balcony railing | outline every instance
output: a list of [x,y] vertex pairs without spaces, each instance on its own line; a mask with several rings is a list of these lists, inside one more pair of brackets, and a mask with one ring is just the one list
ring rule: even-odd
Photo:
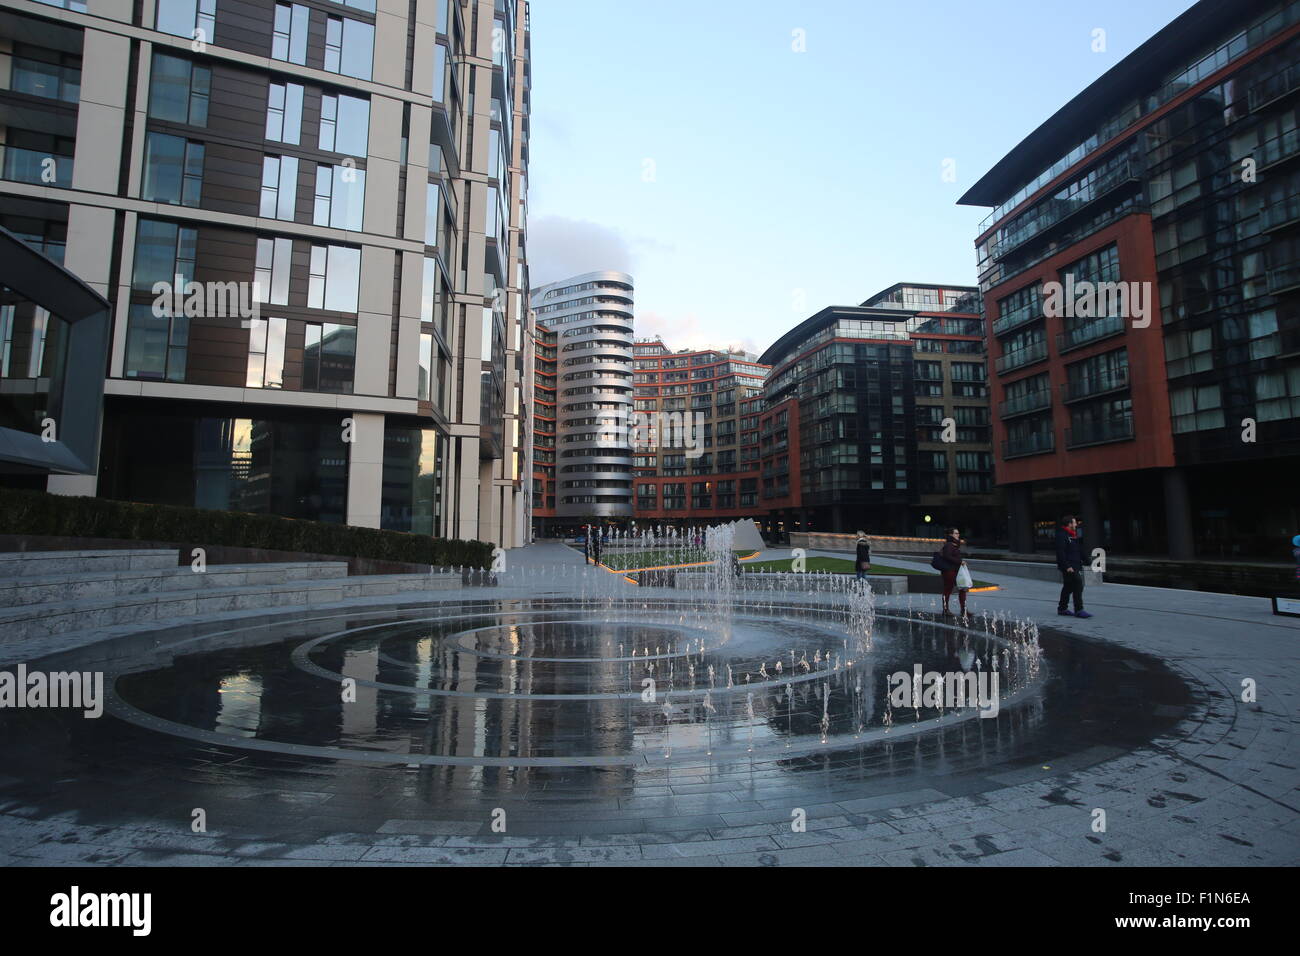
[[1001,335],[1014,329],[1044,317],[1041,300],[1035,300],[999,316],[993,323],[992,328],[995,335]]
[[1052,393],[1049,387],[1040,390],[1020,395],[1002,402],[999,406],[999,417],[1003,419],[1009,418],[1050,407]]
[[1300,286],[1300,262],[1294,262],[1280,265],[1269,269],[1267,273],[1268,291],[1274,294],[1289,290]]
[[1057,336],[1057,352],[1064,353],[1102,339],[1123,333],[1125,329],[1125,319],[1121,316],[1105,316],[1073,326]]
[[1010,438],[1003,441],[1002,446],[1002,456],[1004,460],[1009,459],[1053,452],[1055,448],[1055,442],[1054,431],[1032,433],[1018,438]]
[[1289,129],[1277,137],[1262,143],[1258,149],[1259,156],[1258,165],[1261,170],[1277,164],[1294,156],[1300,152],[1300,129]]
[[1259,226],[1261,232],[1267,232],[1300,220],[1300,193],[1293,193],[1264,207],[1259,213]]
[[1248,90],[1248,103],[1251,111],[1257,110],[1300,88],[1300,64],[1293,64]]
[[999,374],[1004,374],[1008,372],[1046,359],[1048,352],[1046,341],[1035,343],[1015,351],[1005,353],[996,360],[996,369]]
[[1133,439],[1134,435],[1133,421],[1130,414],[1122,417],[1105,419],[1066,429],[1065,436],[1067,448],[1077,448],[1086,446]]
[[1130,383],[1128,367],[1106,370],[1100,374],[1081,378],[1067,383],[1061,386],[1064,402],[1072,402],[1127,388]]
[[0,144],[0,178],[11,181],[62,188],[72,188],[74,162],[71,156],[56,155],[47,152]]

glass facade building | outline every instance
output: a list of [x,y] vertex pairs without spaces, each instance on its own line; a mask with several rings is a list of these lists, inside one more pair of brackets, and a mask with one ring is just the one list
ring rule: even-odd
[[[526,186],[531,78],[528,7],[517,0],[439,0],[378,10],[373,0],[310,4],[255,0],[158,0],[148,4],[49,4],[0,13],[0,223],[101,292],[112,305],[112,337],[106,378],[103,468],[97,476],[51,476],[49,491],[257,511],[520,546],[526,538],[524,455],[531,438],[524,354],[529,321],[526,252]],[[31,361],[32,317],[18,313],[2,322],[12,361]],[[149,449],[155,425],[170,439],[151,453],[164,464],[151,473],[124,451]]]
[[1063,512],[1083,514],[1093,545],[1177,557],[1287,556],[1300,515],[1294,496],[1240,493],[1242,488],[1290,488],[1300,457],[1300,185],[1300,97],[1300,4],[1293,2],[1197,3],[1101,77],[1011,151],[962,198],[963,203],[993,207],[975,242],[995,359],[993,381],[998,481],[1009,497],[1012,548],[1027,551],[1047,545],[1054,520]]

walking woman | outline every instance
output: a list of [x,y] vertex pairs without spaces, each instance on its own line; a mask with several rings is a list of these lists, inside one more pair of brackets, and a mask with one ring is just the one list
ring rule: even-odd
[[951,616],[950,600],[953,589],[957,590],[961,615],[965,618],[968,588],[957,588],[958,573],[965,563],[961,548],[967,543],[960,537],[959,529],[951,527],[940,553],[947,564],[947,568],[941,572],[943,588],[943,615]]
[[865,579],[870,568],[871,558],[869,540],[865,532],[859,531],[857,535],[856,548],[856,580],[861,581]]

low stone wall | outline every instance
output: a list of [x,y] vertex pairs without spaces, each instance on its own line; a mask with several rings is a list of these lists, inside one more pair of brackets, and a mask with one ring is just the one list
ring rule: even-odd
[[432,570],[428,565],[351,556],[326,555],[229,546],[216,546],[187,543],[29,535],[0,535],[1,552],[112,550],[177,550],[177,566],[190,565],[194,547],[204,547],[206,562],[211,565],[279,563],[310,561],[332,562],[347,561],[349,576],[420,573],[425,574]]
[[[940,538],[926,538],[867,535],[872,553],[883,552],[930,555],[941,547],[944,541]],[[810,532],[790,532],[790,546],[804,549],[853,553],[856,549],[857,534],[845,534]]]

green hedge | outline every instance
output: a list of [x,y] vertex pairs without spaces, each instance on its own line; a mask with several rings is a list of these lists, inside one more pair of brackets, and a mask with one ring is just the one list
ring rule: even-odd
[[61,536],[132,540],[263,549],[434,565],[488,568],[491,562],[492,544],[266,515],[129,502],[0,488],[0,534]]

